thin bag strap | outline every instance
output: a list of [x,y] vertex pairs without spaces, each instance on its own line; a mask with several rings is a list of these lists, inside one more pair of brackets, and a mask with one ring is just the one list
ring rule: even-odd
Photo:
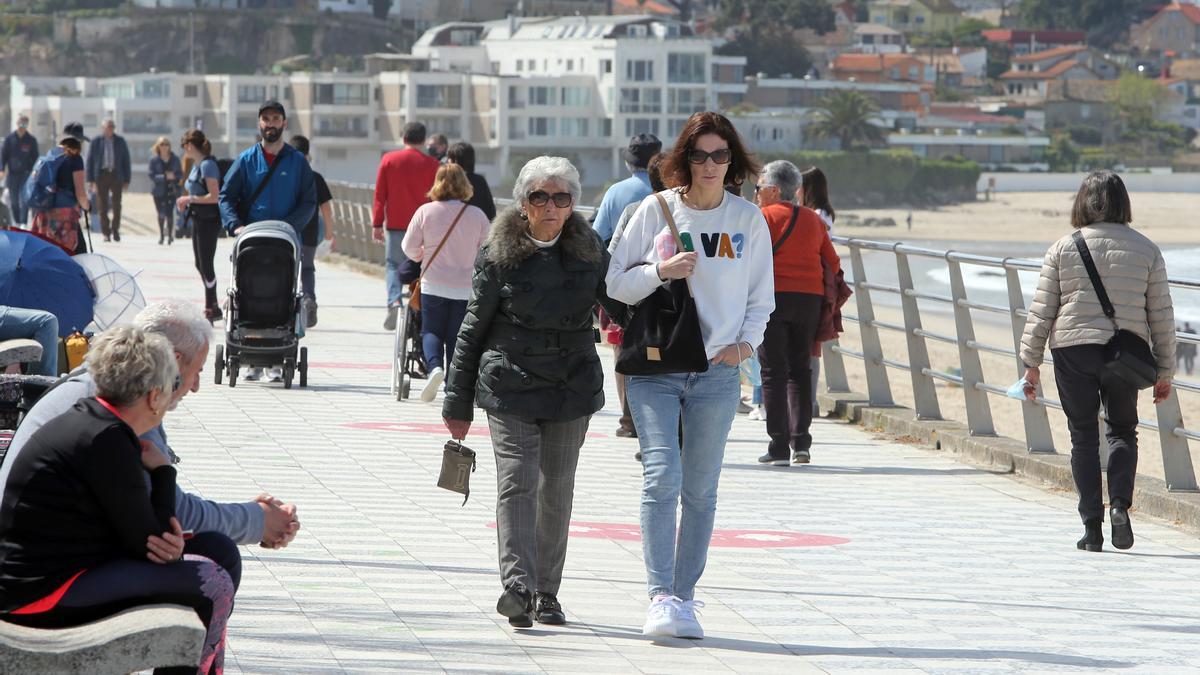
[[[676,243],[677,251],[682,252],[686,251],[670,209],[664,197],[660,193],[656,193],[655,195]],[[689,296],[694,296],[690,277],[685,279],[688,290]]]
[[773,254],[778,252],[789,237],[792,232],[797,221],[800,211],[798,206],[792,204],[792,216],[786,229],[779,240],[773,246]]
[[428,261],[422,264],[421,271],[415,283],[420,282],[424,275],[426,270],[430,267],[452,234],[464,213],[471,204],[465,202],[462,208],[455,217],[449,229]]
[[[248,219],[255,203],[268,185],[276,170],[281,163],[282,155],[287,151],[288,145],[286,143],[272,162],[266,175],[251,195],[248,201],[244,203],[244,216],[242,216],[243,209],[239,209],[239,214],[244,220]],[[262,151],[265,159],[265,150]],[[243,223],[243,225],[248,225],[251,223]]]
[[1115,309],[1107,293],[1084,238],[1081,232],[1077,230],[1071,235],[1080,255],[1105,315],[1113,324],[1115,330],[1120,330],[1115,318]]

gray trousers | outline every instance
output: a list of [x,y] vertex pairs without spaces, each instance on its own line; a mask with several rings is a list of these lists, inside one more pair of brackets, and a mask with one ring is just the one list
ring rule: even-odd
[[489,413],[489,423],[497,466],[497,522],[499,561],[502,585],[506,588],[518,581],[529,590],[557,595],[565,562],[575,476],[579,453],[589,425],[590,415],[564,422],[530,420],[512,415]]

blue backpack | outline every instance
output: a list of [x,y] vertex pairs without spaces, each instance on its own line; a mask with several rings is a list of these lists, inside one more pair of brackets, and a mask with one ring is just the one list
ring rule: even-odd
[[63,148],[55,147],[44,156],[38,159],[22,190],[22,197],[24,202],[29,208],[37,210],[47,210],[58,207],[71,205],[59,203],[66,200],[60,198],[57,182],[58,171],[66,161],[68,156]]

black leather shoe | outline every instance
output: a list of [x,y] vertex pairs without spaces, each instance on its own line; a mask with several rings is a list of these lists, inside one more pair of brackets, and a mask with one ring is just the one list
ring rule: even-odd
[[536,593],[536,607],[534,615],[538,623],[552,625],[564,625],[566,621],[565,615],[560,604],[555,595],[544,593]]
[[532,623],[533,596],[523,584],[515,583],[505,589],[498,601],[496,608],[498,613],[508,618],[510,625],[517,627],[531,627]]
[[1085,535],[1077,543],[1077,549],[1092,552],[1101,552],[1103,548],[1102,520],[1090,520],[1085,522]]
[[788,457],[776,457],[768,453],[758,458],[758,462],[762,464],[778,466],[789,466],[789,461]]
[[1111,540],[1114,547],[1121,550],[1126,550],[1131,548],[1134,544],[1134,537],[1127,508],[1123,506],[1113,506],[1110,510],[1111,534]]

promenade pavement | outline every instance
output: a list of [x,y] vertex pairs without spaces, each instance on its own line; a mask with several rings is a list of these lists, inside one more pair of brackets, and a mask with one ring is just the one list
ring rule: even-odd
[[[201,388],[166,419],[184,487],[216,500],[244,501],[264,490],[298,505],[303,531],[284,551],[244,547],[245,573],[229,629],[227,673],[453,672],[546,673],[1064,672],[1099,671],[1195,673],[1200,660],[1200,543],[1195,536],[1133,514],[1138,545],[1127,553],[1084,554],[1073,547],[1081,531],[1072,494],[1050,492],[831,420],[816,421],[813,465],[780,469],[755,464],[765,445],[763,425],[738,416],[727,448],[714,544],[697,596],[707,603],[701,618],[709,637],[700,641],[645,638],[639,633],[647,602],[638,532],[640,467],[632,458],[637,442],[616,437],[615,394],[593,423],[579,463],[572,537],[561,596],[570,625],[515,631],[493,610],[499,588],[494,530],[495,473],[484,425],[477,423],[467,443],[481,453],[470,502],[435,487],[445,435],[438,406],[388,397],[390,335],[381,329],[382,281],[324,263],[318,269],[320,324],[305,337],[312,364],[307,390],[262,383],[213,386],[211,361]],[[181,296],[202,300],[187,240],[163,248],[131,222],[122,243],[96,245],[135,272],[149,300]],[[220,241],[221,293],[227,288],[229,239]]]

